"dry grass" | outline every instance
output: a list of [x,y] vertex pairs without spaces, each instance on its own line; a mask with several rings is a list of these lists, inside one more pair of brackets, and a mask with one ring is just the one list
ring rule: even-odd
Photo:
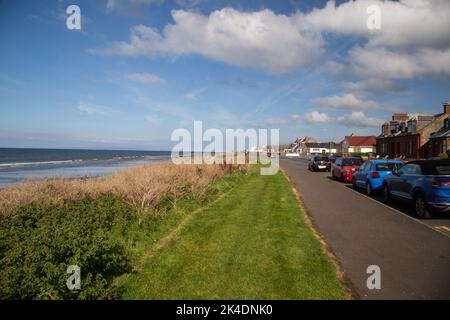
[[124,169],[114,174],[102,177],[77,179],[58,178],[26,181],[20,184],[11,186],[0,190],[0,215],[10,215],[17,211],[20,207],[35,203],[46,206],[60,206],[68,202],[89,198],[93,199],[105,195],[111,195],[121,198],[135,208],[140,220],[148,211],[157,212],[162,204],[169,202],[176,206],[177,201],[192,193],[200,197],[206,193],[210,184],[219,178],[237,171],[247,171],[248,167],[244,165],[177,165],[169,163],[159,163]]

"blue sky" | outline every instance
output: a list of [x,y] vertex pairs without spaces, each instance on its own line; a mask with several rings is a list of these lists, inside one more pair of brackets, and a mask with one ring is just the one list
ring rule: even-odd
[[[321,141],[338,140],[349,134],[378,134],[383,120],[387,120],[394,111],[438,113],[444,100],[449,99],[450,52],[449,19],[450,7],[448,1],[417,1],[385,2],[361,0],[354,3],[317,1],[110,0],[93,1],[0,1],[0,147],[109,148],[171,150],[170,133],[177,128],[192,128],[194,120],[203,120],[205,128],[280,128],[280,143],[288,143],[301,136],[312,135]],[[82,30],[67,30],[65,9],[71,4],[76,4],[81,8]],[[381,7],[381,30],[366,29],[366,9],[371,3]]]

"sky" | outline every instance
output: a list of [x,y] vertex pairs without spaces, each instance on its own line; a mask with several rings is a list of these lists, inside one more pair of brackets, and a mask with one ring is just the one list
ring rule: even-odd
[[[174,0],[0,1],[0,147],[73,148],[170,150],[175,143],[170,141],[171,134],[177,127],[192,130],[194,120],[203,121],[203,129],[276,128],[280,130],[280,143],[290,143],[298,137],[313,136],[319,141],[340,141],[345,135],[379,135],[381,124],[390,118],[393,112],[424,113],[440,113],[445,100],[450,98],[450,0],[355,1],[270,1]],[[68,30],[66,7],[77,4],[81,12],[81,30]],[[380,29],[368,29],[367,22],[373,12],[366,12],[369,5],[376,5],[380,14]]]

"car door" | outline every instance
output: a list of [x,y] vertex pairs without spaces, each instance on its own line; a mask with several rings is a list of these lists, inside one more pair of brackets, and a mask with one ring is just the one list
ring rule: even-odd
[[407,199],[412,199],[412,197],[411,192],[414,184],[421,176],[422,174],[421,165],[412,163],[407,165],[407,168],[405,168],[405,172],[402,177],[404,179],[401,179],[399,183],[400,185],[400,191],[403,197]]
[[361,187],[365,187],[365,183],[367,176],[367,172],[370,168],[370,162],[368,161],[366,161],[355,174],[355,177],[357,186]]
[[421,171],[420,166],[416,164],[406,164],[399,169],[397,175],[394,175],[390,185],[391,193],[396,196],[406,199],[411,199],[410,191],[411,191],[413,180],[417,179],[417,175],[420,175]]

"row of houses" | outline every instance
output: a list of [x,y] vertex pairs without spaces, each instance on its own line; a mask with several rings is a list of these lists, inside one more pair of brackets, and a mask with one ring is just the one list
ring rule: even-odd
[[383,124],[381,129],[381,133],[376,139],[376,144],[378,155],[386,157],[397,158],[403,157],[412,159],[438,157],[441,154],[449,154],[450,144],[450,103],[447,101],[443,103],[443,109],[442,113],[434,114],[418,114],[394,113],[390,121]]
[[285,149],[285,154],[297,155],[325,154],[348,153],[375,153],[376,143],[376,136],[357,136],[353,134],[345,137],[342,141],[338,143],[330,141],[331,142],[318,142],[312,137],[308,136],[297,139]]

